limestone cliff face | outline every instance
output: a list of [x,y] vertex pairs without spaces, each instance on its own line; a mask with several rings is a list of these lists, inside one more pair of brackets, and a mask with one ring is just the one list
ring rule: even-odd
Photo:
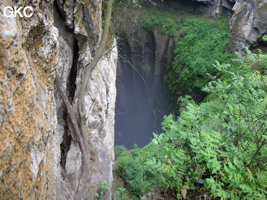
[[267,28],[267,17],[266,12],[267,14],[267,0],[244,1],[242,0],[215,0],[209,2],[210,6],[210,12],[207,12],[212,15],[220,13],[224,10],[227,10],[229,13],[229,20],[232,44],[230,45],[231,50],[240,52],[244,50],[245,47],[258,47],[263,44],[262,35],[266,34]]
[[198,14],[202,14],[208,16],[213,16],[217,14],[221,13],[225,11],[228,12],[229,18],[230,30],[231,28],[232,42],[230,48],[235,51],[242,51],[246,47],[256,47],[263,44],[262,38],[263,34],[266,34],[267,25],[266,20],[267,22],[267,0],[251,0],[247,1],[239,0],[180,0],[166,0],[162,1],[158,0],[149,0],[150,6],[154,6],[163,9],[173,11],[183,11]]
[[260,45],[262,41],[262,37],[267,31],[267,0],[246,1],[236,0],[234,5],[232,9],[234,13],[233,14],[230,20],[231,28],[231,33],[234,38],[235,43],[234,44],[235,48],[233,49],[239,51],[240,49],[244,49],[244,47],[256,47]]
[[[54,81],[56,70],[59,74],[71,103],[76,103],[85,68],[90,62],[101,38],[102,6],[102,0],[94,1],[87,0],[79,1],[57,1],[59,2],[38,0],[32,1],[23,0],[16,3],[10,0],[5,0],[0,3],[0,199],[6,200],[13,199],[73,199],[74,193],[77,187],[81,169],[81,153],[78,145],[71,140],[66,118],[67,114],[65,107],[55,87]],[[99,184],[105,180],[110,186],[112,181],[114,114],[116,90],[115,86],[116,72],[116,47],[114,51],[107,53],[102,57],[93,73],[87,89],[86,101],[88,142],[90,147],[90,181],[87,186],[88,191],[86,199],[95,199],[95,192],[101,192]],[[33,16],[29,18],[14,17],[8,18],[3,15],[3,11],[6,6],[32,6],[34,10]],[[111,194],[107,194],[105,199],[110,199]]]
[[[129,31],[128,27],[120,27],[120,29],[117,29],[119,38],[118,43],[120,52],[120,56],[118,65],[118,87],[121,88],[118,92],[123,91],[123,85],[119,84],[122,80],[132,79],[133,93],[135,96],[136,101],[141,100],[144,98],[149,98],[153,105],[156,95],[162,85],[163,77],[163,72],[168,64],[171,62],[173,50],[174,50],[174,37],[164,34],[157,30],[151,31],[147,31],[139,25],[132,22],[134,24],[130,24],[135,27]],[[125,105],[126,110],[128,105]]]
[[267,22],[266,24],[267,18],[266,14],[267,12],[267,1],[265,0],[246,1],[240,0],[214,0],[214,2],[210,2],[211,5],[215,5],[212,8],[210,13],[213,15],[221,12],[226,9],[229,13],[229,17],[230,30],[232,38],[231,50],[240,52],[244,50],[245,47],[258,47],[264,44],[262,37],[266,33],[267,29]]

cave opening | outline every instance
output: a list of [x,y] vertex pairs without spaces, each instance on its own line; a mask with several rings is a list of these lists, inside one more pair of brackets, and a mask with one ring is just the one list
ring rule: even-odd
[[[147,145],[153,137],[153,132],[159,134],[162,132],[161,127],[161,123],[163,119],[163,115],[167,114],[166,103],[168,98],[163,91],[163,84],[164,70],[167,65],[167,57],[168,52],[159,51],[154,32],[150,31],[143,33],[143,41],[135,42],[124,34],[120,34],[118,42],[119,56],[117,67],[117,76],[116,83],[117,93],[115,111],[115,145],[123,145],[127,148],[132,149],[135,143],[140,147]],[[169,49],[169,45],[163,47]]]

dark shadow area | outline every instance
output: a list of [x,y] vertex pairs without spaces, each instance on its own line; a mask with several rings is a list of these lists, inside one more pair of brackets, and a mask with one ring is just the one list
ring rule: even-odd
[[[155,49],[156,44],[153,32],[146,34],[145,40],[142,47],[139,42],[134,44],[130,47],[127,38],[121,35],[118,42],[119,52],[119,57],[117,71],[117,77],[116,84],[117,90],[115,125],[115,145],[125,145],[125,148],[132,149],[134,144],[137,144],[140,148],[148,144],[153,136],[152,132],[161,133],[161,124],[164,114],[166,114],[166,110],[162,104],[160,104],[160,100],[163,94],[161,90],[163,82],[163,73],[155,71],[155,60],[156,62]],[[164,61],[162,65],[166,64]],[[161,66],[163,68],[167,66]]]
[[[54,20],[55,18],[54,24],[58,29],[59,33],[70,46],[73,50],[73,57],[71,69],[69,77],[66,84],[67,91],[66,92],[70,102],[71,104],[74,97],[76,88],[76,82],[75,84],[77,73],[77,66],[79,54],[78,55],[79,50],[78,43],[75,39],[74,34],[74,32],[65,26],[65,20],[61,12],[57,3],[55,0],[54,5]],[[65,170],[66,161],[68,152],[70,148],[71,142],[71,138],[68,121],[68,113],[67,108],[63,102],[58,112],[58,119],[63,126],[64,126],[64,130],[62,138],[62,142],[60,145],[61,154],[61,158],[60,163],[63,169]]]
[[144,1],[143,4],[145,6],[151,7],[152,6],[157,8],[163,10],[174,12],[182,12],[194,14],[208,14],[209,10],[210,7],[214,5],[214,2],[211,0],[202,1],[192,0],[163,0],[165,1],[159,0],[153,0],[154,4],[149,3],[149,1]]

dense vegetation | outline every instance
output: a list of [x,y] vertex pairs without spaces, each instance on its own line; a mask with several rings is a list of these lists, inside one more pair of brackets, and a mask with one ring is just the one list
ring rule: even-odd
[[169,87],[174,104],[176,104],[179,96],[189,94],[195,99],[198,94],[202,93],[201,88],[203,87],[211,80],[207,73],[214,75],[217,73],[217,69],[212,66],[215,60],[216,60],[222,63],[229,61],[232,55],[225,53],[229,38],[227,21],[225,17],[220,16],[214,19],[198,16],[190,16],[180,15],[175,12],[171,12],[167,13],[163,11],[148,10],[146,14],[140,20],[142,26],[147,29],[159,29],[162,33],[166,33],[172,35],[176,38],[176,48],[174,51],[174,58],[172,64],[168,68],[165,78],[166,85]]
[[177,190],[177,197],[179,197],[181,188],[185,183],[194,190],[197,182],[211,192],[213,196],[217,196],[223,199],[266,199],[267,191],[267,118],[266,112],[267,104],[267,76],[266,72],[267,56],[251,54],[248,50],[247,55],[237,59],[240,65],[234,69],[230,65],[217,63],[212,66],[219,71],[221,78],[215,77],[202,89],[210,94],[203,103],[198,104],[187,98],[179,98],[182,104],[180,116],[176,121],[172,115],[166,116],[162,124],[164,132],[160,135],[156,135],[152,142],[143,148],[123,152],[118,159],[116,167],[119,174],[123,177],[129,188],[136,196],[141,196],[153,188],[165,187]]
[[224,63],[232,56],[225,53],[226,47],[228,43],[228,31],[223,19],[212,20],[208,20],[204,18],[191,19],[187,19],[183,25],[183,29],[180,33],[180,37],[176,41],[176,48],[174,52],[174,58],[172,64],[168,67],[168,71],[165,77],[165,80],[171,91],[173,99],[177,99],[180,95],[190,94],[195,99],[195,93],[201,93],[200,89],[206,85],[211,79],[211,78],[208,74],[214,75],[219,71],[212,66],[215,60],[219,61],[220,63]]
[[[120,199],[137,199],[154,188],[168,188],[181,200],[181,189],[183,185],[187,185],[193,190],[209,191],[213,197],[235,200],[244,199],[266,199],[267,193],[267,71],[267,56],[260,53],[254,55],[247,49],[244,55],[230,55],[225,53],[228,37],[227,28],[223,19],[183,18],[178,16],[175,19],[171,13],[164,17],[160,15],[145,15],[140,22],[147,29],[158,29],[163,32],[174,35],[177,39],[174,59],[172,65],[168,69],[166,81],[172,92],[173,97],[179,106],[180,116],[176,119],[173,115],[165,116],[162,126],[163,133],[159,135],[154,134],[154,138],[146,147],[129,150],[120,145],[115,148],[117,160],[115,168],[117,173],[123,178],[127,189],[122,195]],[[198,103],[193,100],[192,95],[196,90],[205,92],[206,97],[202,102]]]

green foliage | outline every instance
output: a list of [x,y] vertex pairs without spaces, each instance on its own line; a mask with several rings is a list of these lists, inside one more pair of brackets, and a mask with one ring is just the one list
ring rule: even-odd
[[115,158],[119,157],[123,152],[127,151],[127,148],[123,145],[115,145],[114,148]]
[[[169,188],[177,192],[176,197],[180,198],[180,189],[184,184],[189,185],[191,189],[195,189],[196,185],[201,185],[210,190],[214,196],[221,197],[221,199],[266,199],[267,193],[267,118],[266,112],[267,104],[267,78],[266,74],[267,56],[260,54],[253,54],[247,50],[246,56],[240,56],[234,61],[230,60],[234,56],[225,53],[228,40],[228,31],[224,19],[190,18],[185,19],[173,13],[166,14],[160,11],[146,10],[147,14],[142,15],[141,23],[145,29],[157,29],[164,33],[171,34],[177,38],[175,54],[173,62],[168,68],[168,73],[165,79],[172,92],[173,97],[180,107],[180,116],[176,121],[172,115],[164,117],[162,124],[163,134],[159,135],[154,134],[153,141],[143,148],[136,148],[130,151],[121,151],[115,167],[119,175],[124,179],[128,190],[138,197],[155,188]],[[201,91],[201,87],[204,94],[208,94],[204,102],[198,104],[193,101],[191,96],[180,96]]]
[[172,115],[165,116],[162,125],[164,133],[160,135],[154,134],[154,140],[143,148],[131,150],[131,154],[126,154],[118,159],[117,169],[135,194],[141,195],[153,188],[164,188],[176,189],[178,198],[180,198],[180,189],[185,184],[189,185],[192,190],[197,185],[201,185],[210,190],[214,197],[219,197],[223,199],[266,199],[267,193],[267,98],[267,55],[256,55],[247,50],[247,56],[239,56],[236,61],[241,64],[235,67],[217,62],[214,66],[218,72],[216,77],[205,86],[203,90],[210,94],[203,103],[197,104],[188,97],[180,98],[182,103],[180,116],[176,121]]
[[[163,140],[161,137],[154,134],[155,138],[153,142],[143,148],[137,148],[130,151],[132,153],[123,153],[118,159],[115,168],[119,175],[124,178],[125,182],[128,184],[128,189],[137,196],[141,196],[150,191],[151,189],[164,187],[169,188],[177,188],[180,192],[182,181],[182,177],[185,173],[185,168],[184,163],[187,158],[183,150],[177,150],[177,147],[171,142],[171,138],[165,136],[164,141],[168,142],[168,145],[159,140]],[[179,197],[180,193],[179,191],[176,196]]]
[[228,27],[226,18],[221,16],[220,16],[215,19],[211,19],[198,16],[186,16],[177,14],[177,12],[166,12],[148,8],[140,20],[141,25],[146,29],[150,30],[158,29],[163,33],[175,36],[176,40],[176,48],[174,52],[174,58],[172,64],[168,67],[168,71],[165,77],[166,82],[172,93],[172,97],[176,100],[179,96],[191,93],[195,90],[199,90],[207,84],[211,80],[207,73],[214,75],[217,73],[216,68],[212,67],[215,59],[223,64],[226,60],[228,62],[232,55],[225,54],[226,47],[229,41]]
[[267,41],[267,35],[263,35],[262,39],[265,41]]
[[115,195],[116,196],[111,199],[115,200],[137,200],[139,199],[134,196],[131,196],[128,192],[127,194],[127,190],[124,188],[119,188],[118,192],[117,190]]
[[[178,192],[179,190],[180,192],[182,184],[182,178],[184,174],[185,176],[185,168],[184,164],[187,158],[184,151],[181,149],[177,149],[174,144],[170,143],[164,145],[164,146],[165,147],[160,149],[164,152],[165,156],[161,157],[157,157],[155,156],[151,158],[147,158],[147,160],[145,163],[149,168],[151,173],[155,177],[153,181],[158,184],[158,186],[171,189],[176,188]],[[179,191],[177,195],[176,194],[177,198],[181,198],[180,193]],[[157,147],[160,148],[160,146]]]
[[146,11],[140,19],[140,23],[145,29],[150,30],[156,29],[158,28],[162,33],[166,33],[170,35],[174,35],[178,34],[180,29],[182,28],[182,24],[184,20],[184,17],[179,15],[177,12],[168,12],[152,9],[146,8]]
[[147,184],[145,181],[145,170],[140,161],[138,158],[134,158],[131,156],[121,156],[120,158],[119,156],[117,163],[115,167],[119,175],[124,178],[125,181],[130,189],[131,192],[140,197],[150,190],[147,186]]
[[124,179],[119,176],[117,172],[117,170],[113,170],[113,177],[114,179],[112,185],[112,191],[116,191],[114,192],[113,193],[112,200],[137,200],[140,198],[138,198],[131,192],[130,191],[125,183]]
[[98,200],[103,200],[105,195],[108,190],[109,185],[106,183],[106,179],[104,182],[99,183],[99,184],[101,188],[101,192],[99,193],[95,193],[96,196]]
[[229,40],[228,32],[226,23],[224,23],[224,19],[214,20],[200,17],[202,18],[190,18],[186,20],[180,33],[180,37],[176,41],[176,48],[174,52],[174,58],[172,64],[168,68],[167,74],[165,78],[166,83],[169,87],[172,93],[172,97],[176,100],[180,95],[191,94],[197,90],[200,94],[200,89],[206,85],[212,78],[207,74],[215,75],[217,73],[217,69],[212,66],[215,59],[221,63],[228,62],[231,55],[224,53]]
[[124,196],[124,191],[127,189],[124,188],[119,188],[119,191],[116,191],[116,194],[114,198],[112,199],[121,200],[128,200],[128,196],[127,199],[124,198],[125,194]]
[[135,142],[133,146],[134,149],[138,149],[138,146]]
[[[203,90],[211,94],[205,101],[199,105],[189,101],[187,107],[183,107],[180,116],[177,121],[174,121],[172,116],[165,117],[163,127],[167,135],[177,141],[177,145],[185,151],[190,158],[191,164],[187,165],[192,167],[198,162],[205,178],[205,186],[211,191],[214,196],[218,196],[224,199],[265,199],[267,194],[267,118],[266,112],[267,104],[267,79],[266,72],[267,56],[251,54],[247,49],[247,56],[237,58],[241,65],[236,69],[231,69],[229,65],[224,65],[217,62],[215,66],[219,73],[229,74],[222,79],[217,78],[210,82]],[[263,72],[255,70],[255,67],[266,68]],[[194,177],[193,169],[186,178]]]

